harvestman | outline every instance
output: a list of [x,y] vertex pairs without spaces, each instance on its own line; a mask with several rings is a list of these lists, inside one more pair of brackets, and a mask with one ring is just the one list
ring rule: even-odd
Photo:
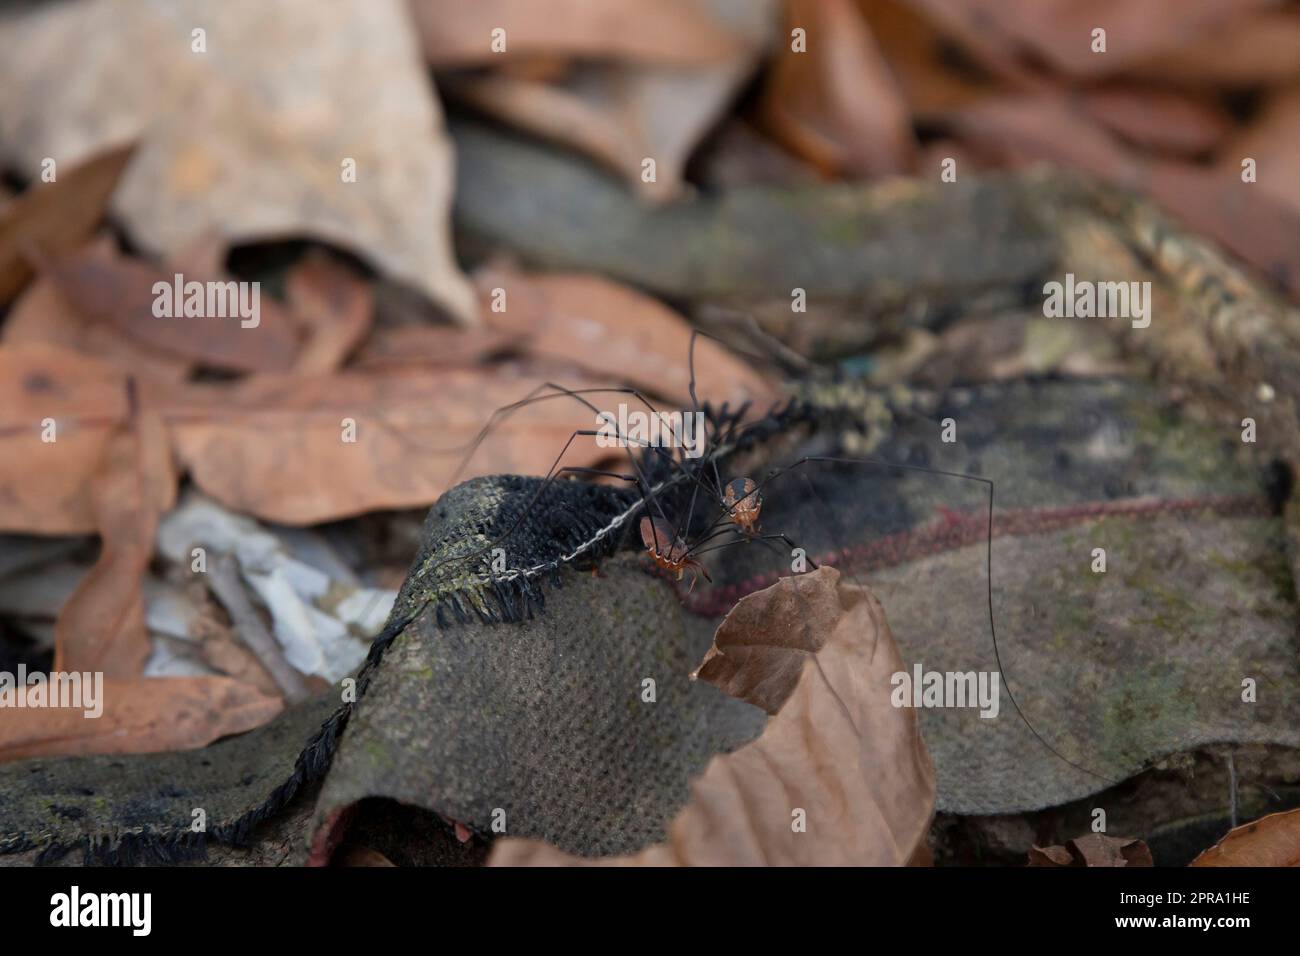
[[[597,429],[576,429],[568,438],[527,505],[511,525],[484,546],[436,561],[429,570],[449,563],[477,558],[501,546],[517,529],[551,483],[564,479],[602,477],[627,483],[637,491],[637,500],[585,545],[558,559],[568,564],[603,537],[618,533],[626,522],[640,514],[638,529],[644,550],[655,566],[680,580],[689,570],[693,578],[688,593],[694,590],[700,576],[712,580],[698,559],[704,554],[739,545],[760,544],[778,552],[775,541],[806,554],[784,531],[763,532],[760,526],[765,490],[784,475],[797,474],[811,462],[917,472],[978,483],[988,491],[985,569],[989,623],[995,661],[1010,703],[1033,735],[1051,753],[1074,768],[1099,780],[1109,779],[1068,758],[1042,736],[1024,714],[1007,681],[998,646],[992,596],[992,557],[994,481],[980,476],[864,457],[809,455],[767,473],[761,480],[739,475],[724,481],[718,463],[740,444],[748,432],[766,420],[740,424],[748,409],[748,402],[732,413],[725,404],[715,416],[705,410],[706,449],[695,458],[619,434],[629,467],[629,472],[559,464],[577,439],[601,434]],[[518,401],[497,409],[466,449],[466,455],[448,484],[454,485],[479,446],[500,422],[517,410],[544,401],[566,399],[578,402],[600,417],[601,411],[587,396],[623,394],[645,405],[654,416],[662,413],[638,388],[626,387],[569,389],[547,381]],[[673,521],[664,505],[666,494],[688,484],[691,494],[684,519]],[[702,411],[696,392],[695,343],[704,332],[693,330],[688,350],[692,415]],[[716,514],[701,531],[691,535],[700,491]],[[493,580],[507,581],[514,577],[538,575],[555,562],[492,574]],[[666,476],[652,481],[650,474],[655,468],[668,471]],[[819,497],[810,480],[807,484],[813,495]],[[816,563],[807,558],[808,568],[816,569]],[[767,420],[778,412],[774,405]]]

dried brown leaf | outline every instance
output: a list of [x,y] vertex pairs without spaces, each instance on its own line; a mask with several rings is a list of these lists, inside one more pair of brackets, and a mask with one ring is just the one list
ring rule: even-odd
[[[283,372],[293,367],[299,352],[296,327],[286,311],[267,296],[259,296],[259,315],[255,326],[245,327],[242,317],[185,316],[159,317],[153,313],[158,296],[154,290],[155,283],[164,282],[174,290],[177,272],[168,272],[145,261],[124,256],[107,244],[95,244],[71,255],[45,262],[41,268],[68,302],[86,318],[109,325],[138,344],[192,360],[213,368],[236,371]],[[182,288],[188,282],[229,281],[228,276],[183,275]],[[173,291],[173,308],[182,309],[184,296],[178,301]]]
[[133,146],[108,149],[63,172],[51,183],[37,182],[16,199],[5,205],[0,220],[0,305],[7,303],[31,277],[31,266],[25,256],[30,252],[59,253],[71,250],[87,239],[102,217],[121,175],[132,155]]
[[1111,87],[1085,93],[1082,98],[1084,110],[1091,118],[1139,148],[1185,156],[1194,156],[1210,153],[1232,130],[1232,118],[1220,105],[1208,100],[1171,92],[1128,87]]
[[[904,667],[879,603],[867,590],[843,582],[835,569],[824,567],[798,578],[789,578],[741,600],[737,624],[723,623],[719,631],[768,617],[767,632],[806,630],[806,636],[791,642],[797,654],[810,647],[796,683],[789,687],[787,654],[749,656],[759,675],[727,674],[727,685],[747,688],[748,699],[760,706],[785,696],[761,737],[735,752],[715,757],[692,786],[689,802],[669,826],[668,841],[627,857],[593,860],[567,855],[542,842],[510,839],[495,844],[490,861],[494,865],[898,865],[921,861],[935,797],[934,769],[922,741],[915,711],[890,704],[890,676]],[[775,665],[780,692],[766,689],[763,669]],[[792,824],[800,808],[806,813],[807,832],[796,832]],[[745,645],[744,636],[731,634],[726,641],[732,647]],[[816,631],[830,621],[829,633]]]
[[89,488],[102,550],[96,562],[61,609],[55,626],[56,644],[54,666],[57,671],[98,671],[115,678],[139,677],[152,648],[145,621],[142,586],[154,549],[154,539],[160,514],[174,504],[177,480],[173,467],[165,427],[157,414],[145,409],[117,428],[106,445],[104,458]]
[[15,708],[6,710],[5,720],[0,723],[0,761],[59,755],[142,753],[201,747],[221,737],[248,731],[270,720],[284,708],[281,699],[261,694],[243,682],[223,677],[180,677],[168,678],[103,679],[103,714],[95,719],[87,719],[82,708]]
[[1201,853],[1190,865],[1196,867],[1300,867],[1300,809],[1271,814],[1251,823],[1234,828],[1214,846]]
[[[666,397],[687,409],[691,408],[688,356],[692,327],[680,316],[654,298],[596,275],[562,273],[530,275],[500,268],[485,268],[474,275],[483,303],[483,320],[493,328],[517,337],[526,337],[530,354],[576,363],[591,373],[625,381],[650,394]],[[711,339],[700,337],[695,343],[696,396],[714,403],[752,401],[763,411],[779,397],[777,390],[747,363]],[[505,289],[505,311],[494,312],[491,306],[494,288]],[[610,396],[602,407],[617,405],[616,396]],[[631,395],[626,397],[629,407],[641,407]]]
[[1154,864],[1149,848],[1143,841],[1130,838],[1113,837],[1097,833],[1090,833],[1069,841],[1065,846],[1030,847],[1028,866],[1059,867],[1150,867]]
[[1240,88],[1281,85],[1300,79],[1300,19],[1293,10],[1270,10],[1220,23],[1215,30],[1196,36],[1178,50],[1133,62],[1125,74],[1143,81],[1201,87],[1219,87]]
[[[1076,77],[1107,76],[1208,35],[1246,15],[1273,5],[1275,0],[1146,0],[1138,4],[1128,0],[907,0],[945,30],[964,39],[978,35],[987,59],[1042,61],[1059,72]],[[1105,28],[1107,44],[1105,53],[1092,52],[1092,29]]]
[[[469,447],[496,408],[523,398],[543,380],[520,377],[508,369],[446,369],[431,375],[427,369],[406,366],[369,372],[347,371],[334,375],[297,378],[265,378],[234,386],[210,386],[151,391],[151,401],[165,408],[178,458],[201,489],[231,509],[267,520],[296,525],[312,524],[375,510],[428,506],[456,480],[496,473],[545,474],[574,430],[593,427],[591,413],[570,398],[539,402],[506,417],[458,475]],[[578,440],[564,464],[589,466],[608,453],[591,442]],[[575,387],[591,386],[591,381],[565,382]],[[349,441],[349,423],[355,423],[355,441]]]
[[[30,175],[47,155],[74,160],[130,137],[142,138],[113,200],[113,209],[145,251],[166,258],[210,231],[233,243],[306,236],[336,244],[367,260],[387,278],[417,291],[462,323],[474,321],[473,294],[452,258],[449,229],[453,155],[404,0],[283,0],[270,6],[257,0],[227,0],[216,17],[205,0],[140,3],[135,0],[74,0],[6,17],[0,25],[0,161]],[[206,51],[193,51],[191,31],[202,25]],[[355,182],[345,177],[348,159],[355,161]]]
[[361,370],[407,365],[418,365],[428,367],[462,367],[475,365],[493,355],[523,344],[514,335],[491,329],[465,329],[435,325],[410,325],[372,330],[352,366]]
[[[45,534],[83,534],[95,531],[98,525],[92,504],[91,481],[98,471],[115,428],[128,417],[126,377],[111,365],[77,353],[40,344],[0,348],[0,529]],[[46,419],[53,421],[53,433],[45,430]],[[55,441],[42,440],[52,433]]]
[[[733,38],[733,53],[715,63],[685,67],[633,64],[583,64],[553,83],[499,72],[442,79],[446,93],[505,122],[580,150],[613,170],[649,200],[666,200],[683,192],[685,167],[696,146],[717,121],[747,78],[753,73],[770,38],[774,0],[702,0],[694,4]],[[654,178],[645,177],[644,160],[655,160]]]
[[[680,65],[714,63],[732,58],[742,49],[736,38],[694,0],[659,0],[651,6],[637,0],[605,0],[595,5],[586,0],[551,0],[543,5],[531,0],[478,0],[470,5],[456,0],[410,0],[410,6],[427,60],[437,69],[460,68],[548,54],[604,59],[624,59]],[[493,50],[493,30],[505,30],[505,49]]]
[[164,352],[123,335],[115,326],[85,316],[71,305],[48,276],[38,276],[16,301],[0,330],[0,344],[15,347],[33,343],[48,345],[101,359],[134,376],[176,382],[187,378],[194,365],[190,360]]
[[366,338],[374,319],[374,301],[370,285],[346,266],[322,256],[310,256],[291,271],[287,279],[286,296],[296,318],[306,325],[308,336],[293,366],[294,374],[323,374],[337,371]]
[[[759,109],[766,128],[780,142],[827,174],[870,177],[907,172],[915,165],[916,145],[907,108],[897,82],[853,0],[788,0],[786,40],[768,78]],[[797,27],[806,31],[807,51],[792,50],[788,32]]]

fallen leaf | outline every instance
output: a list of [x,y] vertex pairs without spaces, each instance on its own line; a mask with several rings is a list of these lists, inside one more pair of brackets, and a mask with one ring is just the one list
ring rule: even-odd
[[[483,320],[496,330],[518,337],[528,336],[528,353],[575,363],[592,373],[626,381],[645,392],[670,399],[683,409],[691,409],[689,357],[692,328],[685,320],[656,299],[596,275],[558,273],[530,275],[500,268],[483,268],[474,276],[483,304]],[[695,342],[696,393],[701,403],[752,401],[761,413],[779,398],[778,391],[750,366],[714,340],[701,336]],[[597,406],[605,409],[625,400],[632,407],[640,407],[633,396],[610,396]],[[493,311],[494,288],[505,290],[505,311]]]
[[[759,109],[766,128],[779,142],[827,174],[864,178],[903,173],[913,168],[917,148],[907,107],[892,73],[853,0],[788,0],[784,44],[767,79]],[[805,30],[807,49],[795,50],[789,34],[796,29]]]
[[1277,198],[1258,183],[1250,184],[1241,182],[1240,173],[1225,172],[1192,164],[1162,162],[1153,164],[1146,180],[1146,191],[1149,196],[1180,218],[1192,231],[1213,239],[1288,290],[1293,298],[1300,299],[1300,246],[1295,241],[1300,232],[1300,210]]
[[1154,863],[1149,849],[1143,841],[1129,838],[1112,837],[1104,834],[1090,833],[1069,841],[1065,846],[1030,847],[1028,866],[1061,867],[1151,867]]
[[[1300,166],[1300,89],[1292,89],[1276,94],[1265,101],[1256,118],[1241,135],[1225,146],[1217,166],[1224,176],[1224,191],[1235,190],[1239,187],[1260,190],[1278,202],[1300,213],[1300,178],[1294,173]],[[1242,184],[1242,161],[1247,158],[1255,160],[1256,184]]]
[[1015,166],[1047,161],[1070,169],[1079,170],[1112,183],[1133,187],[1140,185],[1146,168],[1142,157],[1085,114],[1081,104],[1057,93],[989,97],[948,114],[943,121],[959,141],[977,153],[1003,164]]
[[807,576],[785,578],[802,613],[800,627],[791,627],[788,614],[773,614],[771,601],[740,601],[717,628],[713,645],[692,677],[712,684],[731,696],[748,701],[771,714],[776,714],[799,683],[806,663],[818,652],[827,635],[833,632],[843,611],[842,606],[824,599],[818,590],[824,587],[818,580]]
[[1268,815],[1251,823],[1234,828],[1214,846],[1204,851],[1190,863],[1194,867],[1300,867],[1300,810],[1292,810]]
[[1240,89],[1261,86],[1283,85],[1300,79],[1300,19],[1290,10],[1268,10],[1237,17],[1193,38],[1176,50],[1135,61],[1125,71],[1126,77],[1148,82],[1203,87],[1224,87]]
[[[416,290],[460,322],[474,321],[473,294],[453,260],[448,229],[453,157],[404,0],[339,0],[324,6],[311,0],[290,0],[270,6],[254,0],[227,0],[217,18],[204,0],[76,0],[7,17],[0,26],[0,160],[30,175],[47,155],[70,163],[130,137],[142,137],[114,199],[113,209],[145,250],[166,257],[210,231],[233,243],[296,237],[318,238],[354,252],[390,279]],[[193,49],[196,24],[205,31],[203,52]],[[355,161],[355,181],[350,181],[348,160]]]
[[[498,73],[442,79],[446,93],[502,121],[581,150],[610,168],[650,200],[667,200],[683,192],[685,167],[696,147],[755,69],[770,40],[775,6],[772,0],[702,0],[696,5],[735,38],[733,55],[715,64],[686,67],[619,64],[583,64],[569,71],[561,80],[550,83]],[[645,160],[654,160],[654,176],[648,176]]]
[[34,343],[47,345],[97,358],[135,376],[177,382],[187,378],[194,365],[190,360],[164,352],[124,335],[113,325],[86,317],[69,303],[59,291],[54,280],[47,276],[38,276],[15,302],[0,330],[0,345],[16,347]]
[[891,71],[915,121],[923,122],[930,117],[967,105],[997,89],[994,79],[965,58],[954,57],[954,44],[940,33],[929,20],[907,5],[906,0],[858,0],[857,5]]
[[107,443],[104,458],[89,488],[102,550],[96,562],[61,609],[56,624],[55,671],[97,671],[114,678],[139,677],[152,648],[145,622],[145,609],[142,587],[154,549],[153,544],[159,516],[175,502],[176,482],[164,424],[154,411],[136,409],[132,419],[119,426]]
[[[180,311],[189,294],[184,287],[191,282],[222,282],[234,286],[229,276],[181,275],[182,296],[176,296],[177,273],[170,273],[145,261],[124,256],[107,244],[96,244],[71,255],[42,263],[42,272],[50,278],[61,295],[85,318],[108,325],[137,343],[217,369],[251,372],[288,371],[297,359],[299,348],[294,324],[285,310],[258,291],[256,317],[175,314],[162,318],[154,313],[159,297],[154,288],[159,281],[168,285],[173,310]],[[234,302],[246,293],[236,291],[225,293]]]
[[[165,271],[145,261],[124,256],[107,243],[97,243],[71,255],[42,264],[42,270],[77,311],[92,320],[111,326],[136,343],[210,367],[240,372],[284,372],[298,360],[299,345],[294,324],[285,310],[258,290],[256,316],[175,315],[163,317],[155,315],[157,281],[169,286],[173,310],[181,311],[188,295],[187,282],[220,282],[226,286],[230,311],[243,295],[229,276],[199,276]],[[177,274],[181,274],[182,295],[175,294]]]
[[140,753],[197,748],[223,737],[248,731],[270,720],[284,708],[281,699],[264,695],[239,681],[223,677],[179,677],[169,678],[103,679],[102,684],[102,716],[88,720],[82,708],[7,708],[5,719],[0,725],[0,762],[41,756],[129,753]]
[[90,488],[115,428],[127,417],[126,378],[120,370],[93,358],[42,344],[0,348],[0,529],[45,534],[85,534],[97,529]]
[[[575,430],[594,427],[591,413],[568,396],[539,402],[505,417],[469,459],[469,448],[497,408],[524,398],[542,380],[518,377],[508,369],[446,369],[434,375],[419,367],[400,367],[371,372],[346,371],[336,375],[252,380],[237,386],[211,386],[152,391],[152,402],[165,409],[178,458],[200,488],[234,511],[289,525],[312,524],[376,510],[427,506],[459,479],[498,473],[545,474]],[[609,454],[590,439],[576,439],[565,465],[591,465]],[[593,387],[590,380],[564,380],[566,387]]]
[[1121,136],[1130,143],[1144,149],[1186,156],[1195,156],[1211,152],[1228,134],[1233,126],[1231,115],[1217,104],[1178,93],[1123,87],[1115,87],[1086,92],[1082,96],[1084,112],[1095,121]]
[[[508,839],[495,843],[489,862],[495,865],[896,865],[924,861],[923,848],[935,801],[935,771],[922,741],[914,709],[891,706],[891,675],[904,667],[879,603],[867,590],[842,582],[834,568],[823,567],[744,598],[731,615],[751,603],[732,626],[725,619],[718,631],[767,617],[770,629],[804,630],[805,635],[793,643],[808,650],[797,680],[779,679],[780,691],[766,691],[761,673],[774,659],[758,654],[749,658],[760,674],[740,678],[731,673],[728,684],[762,690],[751,702],[779,706],[760,738],[732,753],[714,757],[692,786],[689,801],[668,828],[668,840],[632,855],[595,860],[566,854],[540,841]],[[727,639],[732,647],[746,643],[742,634]],[[833,621],[829,632],[816,628]],[[794,824],[806,820],[804,833]]]
[[[411,11],[428,61],[437,69],[484,65],[547,54],[602,59],[622,59],[679,65],[711,63],[732,59],[743,46],[695,0],[660,0],[651,7],[638,0],[604,0],[596,5],[584,0],[552,0],[544,5],[531,0],[477,0],[472,5],[453,0],[410,0]],[[504,32],[501,44],[493,44],[496,29]]]
[[132,145],[107,150],[58,175],[53,183],[45,183],[38,179],[18,198],[6,204],[0,217],[0,305],[7,303],[24,285],[31,276],[31,267],[24,254],[31,249],[47,253],[60,253],[73,249],[89,236],[100,220],[122,173],[132,154]]
[[475,365],[494,355],[521,344],[514,335],[490,329],[468,329],[423,324],[375,329],[368,335],[360,353],[352,364],[357,369],[375,369],[405,365],[418,365],[428,367],[462,367]]
[[[1139,4],[1125,0],[907,0],[948,31],[957,31],[964,37],[982,33],[985,50],[995,50],[1004,58],[1044,62],[1055,70],[1073,77],[1095,77],[1113,74],[1147,58],[1169,52],[1198,37],[1206,36],[1246,15],[1274,5],[1274,0],[1148,0]],[[1099,27],[1106,29],[1105,53],[1093,52],[1092,30]]]
[[345,266],[322,256],[310,256],[292,270],[287,278],[286,297],[297,319],[307,325],[308,337],[293,366],[294,374],[314,375],[337,371],[368,335],[374,316],[374,302],[369,284]]

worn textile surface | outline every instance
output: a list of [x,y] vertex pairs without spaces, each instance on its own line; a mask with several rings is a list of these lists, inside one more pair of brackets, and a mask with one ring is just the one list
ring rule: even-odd
[[[1033,735],[1003,692],[997,718],[980,718],[976,709],[925,709],[921,724],[939,774],[939,809],[968,814],[1008,813],[1057,805],[1103,789],[1166,755],[1214,742],[1266,742],[1300,747],[1296,605],[1275,471],[1242,440],[1235,420],[1203,420],[1192,403],[1183,409],[1146,384],[1113,381],[1098,383],[1017,383],[950,392],[926,419],[902,419],[874,457],[987,477],[994,480],[993,605],[1004,678],[1033,726],[1064,760]],[[908,665],[929,671],[997,671],[988,608],[986,487],[976,482],[865,466],[808,464],[775,481],[767,489],[764,530],[787,532],[816,558],[830,557],[879,595]],[[739,548],[714,566],[715,589],[693,601],[698,610],[714,613],[764,581],[777,558],[755,549]],[[1245,677],[1257,682],[1258,702],[1241,700]],[[957,442],[943,443],[940,422],[953,418]],[[1106,550],[1106,572],[1092,572],[1096,547]]]

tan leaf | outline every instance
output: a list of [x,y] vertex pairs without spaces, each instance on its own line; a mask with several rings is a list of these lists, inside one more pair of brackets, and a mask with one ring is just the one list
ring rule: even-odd
[[4,206],[0,219],[0,305],[7,303],[30,278],[31,268],[24,255],[30,250],[49,253],[69,252],[87,238],[99,222],[122,173],[132,154],[133,146],[109,149],[63,172],[51,183],[37,181],[16,199]]
[[[43,263],[42,268],[65,299],[86,318],[109,325],[138,344],[192,360],[216,369],[265,372],[286,371],[294,365],[299,349],[295,327],[288,314],[268,296],[259,295],[258,317],[246,320],[239,316],[181,315],[189,282],[232,281],[226,276],[182,275],[180,296],[176,295],[176,272],[168,272],[145,261],[124,256],[107,244],[96,244],[71,255]],[[160,317],[154,313],[159,297],[153,287],[160,281],[168,285],[174,316]]]
[[[594,374],[625,381],[647,393],[666,397],[684,409],[691,409],[689,361],[691,326],[679,315],[652,297],[595,275],[561,273],[532,275],[496,268],[484,268],[474,276],[483,304],[483,319],[491,327],[514,336],[527,336],[529,353],[575,363]],[[744,361],[713,340],[700,336],[695,343],[696,393],[700,402],[751,401],[763,412],[780,397],[776,389]],[[494,312],[491,307],[494,288],[505,289],[505,311]],[[619,396],[610,396],[600,408],[614,407]],[[641,407],[632,396],[625,397],[629,407]]]
[[[914,166],[916,147],[909,114],[902,94],[869,29],[852,0],[790,0],[787,4],[787,35],[764,90],[760,109],[766,128],[779,142],[829,175],[868,177],[905,173]],[[792,49],[788,31],[797,28],[806,31],[807,50],[803,53]]]
[[1234,18],[1190,39],[1186,44],[1168,53],[1142,59],[1131,64],[1126,74],[1139,80],[1167,84],[1173,83],[1201,87],[1225,86],[1238,89],[1259,86],[1280,86],[1300,79],[1300,20],[1290,9],[1277,9]]
[[[458,0],[409,0],[427,60],[437,69],[493,64],[500,60],[512,60],[549,54],[606,59],[627,59],[680,65],[716,62],[734,57],[740,49],[739,41],[693,0],[659,0],[651,6],[637,0],[603,0],[595,5],[588,0],[549,0],[544,5],[531,0],[477,0],[469,5]],[[493,30],[504,30],[505,49],[493,50]]]
[[1150,851],[1143,841],[1130,838],[1113,837],[1097,833],[1090,833],[1069,841],[1066,846],[1030,847],[1028,866],[1059,867],[1152,867],[1153,863]]
[[174,472],[165,427],[155,411],[138,410],[133,420],[118,427],[106,446],[104,459],[89,488],[102,549],[96,562],[61,609],[55,627],[56,643],[54,665],[56,671],[98,671],[115,678],[139,677],[152,648],[145,622],[142,586],[154,549],[154,539],[160,514],[174,505],[177,479]]
[[826,589],[820,579],[807,575],[783,578],[780,586],[792,591],[791,601],[805,612],[801,626],[792,628],[786,616],[771,614],[772,608],[765,602],[740,601],[718,627],[714,641],[693,677],[713,684],[731,696],[748,701],[771,714],[777,713],[798,684],[806,662],[818,652],[835,627],[843,609],[838,604],[824,599]]
[[[427,506],[456,481],[479,475],[504,473],[545,474],[574,430],[594,428],[592,413],[568,397],[539,402],[507,416],[467,462],[466,452],[495,409],[524,398],[542,380],[519,377],[509,369],[449,369],[432,376],[425,368],[399,368],[302,378],[265,378],[240,385],[151,391],[149,401],[165,409],[178,458],[200,488],[232,510],[285,524],[311,524],[375,510]],[[592,440],[579,438],[563,463],[588,466],[609,454]],[[592,387],[590,380],[565,380],[566,387]],[[349,422],[355,423],[355,441],[347,441]]]
[[471,366],[483,361],[492,355],[523,344],[514,334],[490,329],[466,329],[437,325],[420,324],[374,329],[368,336],[353,365],[356,369],[374,369],[405,365],[419,365],[427,367],[442,367]]
[[1198,867],[1300,867],[1300,810],[1292,810],[1268,815],[1251,823],[1236,827],[1214,846],[1201,853],[1189,866]]
[[194,364],[189,360],[163,351],[123,335],[114,325],[85,316],[71,305],[48,276],[38,276],[15,302],[0,330],[0,344],[15,347],[34,343],[52,346],[101,359],[135,376],[170,381],[180,381],[187,378]]
[[[166,258],[210,231],[233,243],[305,236],[334,243],[367,260],[388,278],[417,291],[462,323],[474,321],[473,294],[452,258],[449,230],[453,156],[404,0],[283,0],[271,6],[257,0],[227,0],[216,17],[205,0],[75,0],[6,17],[0,27],[0,161],[30,175],[45,156],[81,158],[132,136],[142,140],[114,197],[113,208],[145,251]],[[206,52],[192,51],[192,30],[205,29]],[[355,160],[355,181],[346,180],[346,160]]]
[[[703,0],[697,5],[734,36],[732,55],[715,63],[684,68],[635,64],[585,64],[569,71],[563,78],[550,82],[499,72],[441,79],[447,94],[510,124],[581,150],[610,168],[649,200],[667,200],[683,192],[686,162],[754,70],[771,37],[773,0]],[[645,159],[654,159],[654,178],[645,176]]]
[[102,683],[102,716],[87,720],[84,708],[6,708],[4,721],[0,722],[0,761],[58,755],[138,753],[197,748],[225,736],[250,730],[270,720],[284,708],[280,698],[263,695],[239,681],[223,677],[181,677],[167,678],[104,679]]
[[[0,529],[45,534],[80,534],[93,532],[98,527],[92,503],[91,481],[98,471],[115,428],[127,418],[126,376],[111,366],[87,356],[41,344],[0,348]],[[53,441],[46,441],[45,420],[53,420]]]
[[[891,675],[904,668],[880,604],[867,590],[843,582],[835,569],[825,566],[796,580],[789,577],[740,601],[741,621],[770,617],[770,628],[810,632],[790,644],[811,648],[797,681],[759,738],[731,754],[716,756],[693,784],[688,802],[668,828],[668,841],[627,857],[593,860],[571,856],[539,841],[508,839],[496,843],[489,861],[495,865],[897,865],[924,862],[923,848],[935,800],[935,776],[913,709],[893,707],[890,701]],[[764,688],[762,669],[777,663],[779,673],[786,670],[783,656],[754,655],[749,659],[760,674],[727,680],[750,689],[755,704],[777,699]],[[794,832],[800,809],[806,816],[806,832]],[[814,634],[827,621],[833,622],[829,633]]]
[[1208,153],[1221,143],[1232,128],[1232,118],[1220,105],[1210,100],[1172,92],[1126,87],[1112,87],[1084,93],[1082,99],[1085,112],[1097,122],[1122,136],[1126,141],[1144,149],[1193,157]]
[[[1057,71],[1074,77],[1094,77],[1112,74],[1176,49],[1195,37],[1211,36],[1219,29],[1252,12],[1274,5],[1274,0],[1145,0],[1139,4],[1124,0],[906,0],[949,32],[964,36],[979,34],[986,50],[999,52],[1001,58],[1044,62]],[[1093,53],[1091,32],[1095,27],[1105,27],[1107,44],[1105,54]]]
[[310,256],[291,270],[287,280],[286,295],[297,319],[307,325],[308,338],[294,364],[293,373],[310,375],[336,372],[367,336],[374,318],[374,303],[370,285],[346,267],[323,256]]
[[[1300,178],[1293,172],[1300,168],[1300,89],[1291,89],[1277,94],[1267,100],[1253,123],[1222,151],[1219,168],[1224,174],[1224,190],[1244,188],[1263,191],[1278,202],[1300,213]],[[1257,184],[1242,184],[1242,160],[1248,157],[1256,162]]]

